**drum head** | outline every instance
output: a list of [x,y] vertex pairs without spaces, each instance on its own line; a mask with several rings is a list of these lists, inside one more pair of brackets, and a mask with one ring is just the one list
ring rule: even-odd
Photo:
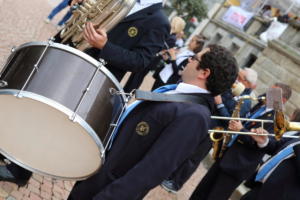
[[1,93],[0,96],[0,123],[6,126],[1,126],[0,135],[0,141],[1,153],[17,164],[31,171],[58,178],[79,180],[88,177],[97,171],[101,164],[101,149],[86,127],[77,121],[77,123],[69,119],[70,116],[64,112],[47,103],[37,100],[39,98],[29,98],[30,95],[19,98],[13,95]]

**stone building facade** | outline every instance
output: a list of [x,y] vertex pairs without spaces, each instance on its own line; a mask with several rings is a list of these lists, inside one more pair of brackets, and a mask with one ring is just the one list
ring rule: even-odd
[[264,30],[265,20],[258,16],[254,16],[244,28],[244,30],[239,29],[223,21],[222,18],[228,8],[222,4],[216,4],[209,12],[207,20],[203,20],[196,30],[193,35],[197,34],[201,34],[209,38],[209,43],[216,43],[224,46],[231,50],[235,56],[240,67],[250,67],[254,69],[258,72],[258,86],[254,92],[257,94],[264,93],[269,86],[276,82],[281,82],[289,84],[293,88],[293,93],[292,97],[285,107],[286,114],[290,115],[296,107],[300,107],[300,87],[297,87],[300,83],[300,33],[299,26],[295,25],[295,26],[290,25],[277,40],[273,40],[266,43],[259,39],[259,34]]

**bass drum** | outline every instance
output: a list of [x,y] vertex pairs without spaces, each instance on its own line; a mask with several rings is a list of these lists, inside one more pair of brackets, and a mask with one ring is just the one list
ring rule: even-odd
[[79,50],[61,44],[53,43],[33,42],[22,45],[13,51],[1,73],[0,82],[0,120],[1,124],[0,137],[0,150],[2,154],[15,163],[31,171],[56,178],[76,180],[86,179],[99,169],[104,160],[105,147],[107,146],[113,127],[125,107],[125,97],[121,95],[113,95],[111,91],[124,92],[118,82],[110,72],[99,62]]

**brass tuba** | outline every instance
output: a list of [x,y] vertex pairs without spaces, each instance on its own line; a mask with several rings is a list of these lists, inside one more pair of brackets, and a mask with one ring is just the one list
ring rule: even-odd
[[67,21],[65,26],[60,33],[61,43],[64,44],[69,44],[80,50],[83,50],[89,47],[89,44],[84,40],[83,35],[83,30],[87,21],[89,21],[95,24],[95,28],[105,28],[107,32],[110,30],[126,16],[135,4],[136,0],[86,0],[80,5],[79,5],[77,9],[73,11],[72,17]]

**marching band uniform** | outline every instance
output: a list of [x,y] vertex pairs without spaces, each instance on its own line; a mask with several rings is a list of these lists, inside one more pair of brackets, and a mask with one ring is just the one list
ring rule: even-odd
[[[202,104],[190,103],[166,102],[153,102],[145,101],[138,104],[127,116],[119,126],[118,133],[111,149],[107,154],[106,161],[99,172],[95,175],[84,181],[76,184],[71,193],[68,200],[91,200],[135,200],[142,199],[147,193],[151,189],[162,182],[166,178],[192,154],[199,145],[209,143],[209,138],[207,132],[210,121],[210,111],[213,107],[213,97],[209,94],[201,93],[202,89],[197,91],[194,86],[188,84],[180,83],[175,91],[180,93],[187,90],[182,88],[194,88],[192,94],[197,96],[201,96],[207,103],[208,107]],[[188,131],[186,127],[189,127]]]
[[[102,50],[94,48],[87,49],[87,53],[97,59],[102,58],[107,62],[106,66],[115,76],[120,81],[127,71],[137,72],[145,68],[149,63],[152,56],[163,48],[163,40],[169,35],[170,29],[169,21],[162,10],[162,6],[161,0],[154,0],[148,1],[144,0],[140,0],[140,5],[143,6],[144,1],[146,4],[155,3],[128,16],[124,19],[108,33],[108,41]],[[3,177],[0,169],[0,180],[3,180],[15,182],[20,185],[26,184],[32,173],[24,169],[13,163],[5,167],[6,166],[1,166],[5,171],[3,171]],[[60,43],[59,33],[57,33],[55,41]],[[9,170],[9,174],[7,174],[7,169]],[[6,178],[6,174],[10,177]]]
[[[102,58],[107,62],[106,66],[114,75],[119,81],[121,80],[127,71],[134,72],[140,72],[148,66],[152,57],[163,48],[165,39],[168,38],[170,31],[170,27],[169,22],[162,10],[162,3],[155,3],[155,4],[131,14],[118,23],[118,25],[108,32],[108,41],[102,50],[95,48],[86,49],[86,53],[87,53],[96,59]],[[141,0],[142,4],[145,0]]]
[[[243,135],[239,135],[228,145],[232,145],[224,153],[223,157],[215,162],[204,177],[196,188],[192,195],[190,199],[193,200],[228,200],[232,193],[241,183],[252,175],[261,161],[265,153],[263,148],[259,148],[256,143],[251,137]],[[267,110],[263,111],[264,104],[259,103],[251,109],[250,118],[260,119],[273,120],[274,114],[274,110]],[[260,127],[261,123],[249,122],[244,123],[244,128],[240,131],[245,132],[249,132],[250,129]],[[268,132],[273,132],[273,123],[267,123],[264,127]],[[259,114],[260,110],[262,112]]]
[[282,138],[280,142],[273,142],[273,145],[267,145],[273,147],[268,147],[268,151],[273,153],[273,156],[262,165],[257,172],[246,184],[246,186],[250,186],[251,190],[244,195],[240,200],[261,200],[265,199],[280,200],[295,200],[299,199],[300,195],[300,144],[299,139],[286,139]]

